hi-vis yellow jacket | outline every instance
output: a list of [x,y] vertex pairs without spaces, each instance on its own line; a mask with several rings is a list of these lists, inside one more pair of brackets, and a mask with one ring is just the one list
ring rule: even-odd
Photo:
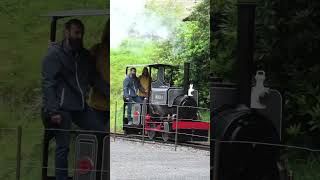
[[[105,43],[101,43],[97,44],[91,48],[91,52],[96,62],[96,68],[103,78],[109,85],[110,83],[110,72],[109,74],[110,69],[109,60],[110,60],[108,42]],[[90,91],[88,101],[88,105],[93,108],[102,111],[109,111],[110,104],[109,103],[109,98],[104,95],[101,93],[95,88],[91,88]],[[105,30],[102,37],[102,42],[108,35],[107,29],[105,29]]]
[[147,97],[148,95],[147,91],[148,93],[149,91],[149,85],[150,77],[145,77],[141,75],[141,76],[138,77],[139,80],[141,85],[146,92],[142,92],[140,91],[138,92],[138,96]]

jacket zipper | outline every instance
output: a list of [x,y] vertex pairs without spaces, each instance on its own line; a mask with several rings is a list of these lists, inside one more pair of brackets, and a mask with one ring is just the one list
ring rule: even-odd
[[62,90],[60,102],[60,107],[62,107],[64,100],[65,88],[62,89]]
[[137,93],[137,91],[135,87],[135,81],[133,81],[134,94],[136,95]]
[[77,62],[75,62],[76,70],[76,78],[77,84],[81,94],[82,100],[82,109],[84,109],[84,101],[83,92],[80,86],[80,84],[78,78],[78,71]]

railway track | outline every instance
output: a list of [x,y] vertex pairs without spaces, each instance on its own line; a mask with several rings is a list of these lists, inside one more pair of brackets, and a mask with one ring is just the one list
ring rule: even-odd
[[[170,140],[166,142],[163,141],[160,137],[153,140],[148,139],[147,135],[146,137],[145,135],[144,142],[142,135],[135,135],[133,134],[127,135],[120,133],[110,133],[110,139],[115,138],[120,138],[125,139],[131,141],[144,143],[155,144],[159,144],[164,145],[171,146],[175,145],[175,142],[172,140]],[[190,142],[192,141],[187,141],[185,142],[179,142],[178,141],[177,146],[189,147],[202,150],[210,151],[210,144],[207,142],[200,141],[196,141]]]

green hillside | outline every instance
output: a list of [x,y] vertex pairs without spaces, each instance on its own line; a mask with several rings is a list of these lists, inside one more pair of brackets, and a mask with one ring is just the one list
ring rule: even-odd
[[[41,152],[42,125],[39,114],[41,101],[40,86],[40,70],[42,58],[46,52],[48,46],[49,38],[50,18],[39,17],[40,14],[44,14],[51,11],[73,9],[95,9],[104,8],[109,5],[109,0],[77,0],[79,1],[65,0],[46,1],[40,0],[1,0],[0,3],[0,60],[0,128],[15,128],[19,125],[23,126],[22,151],[22,171],[21,180],[33,180],[40,179],[41,169],[40,170]],[[0,162],[0,180],[6,180],[15,179],[16,139],[15,131],[4,130],[0,130],[0,145],[1,149]],[[85,46],[89,47],[100,40],[101,33],[105,22],[105,17],[88,17],[84,18],[80,18],[86,24],[86,33]],[[62,34],[61,29],[56,36],[60,39]],[[60,29],[64,20],[57,25]]]

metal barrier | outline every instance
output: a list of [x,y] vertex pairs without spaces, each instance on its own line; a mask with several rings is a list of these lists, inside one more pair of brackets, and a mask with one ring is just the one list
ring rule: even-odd
[[[12,159],[0,160],[0,164],[5,161],[6,167],[1,169],[4,171],[16,171],[15,176],[16,180],[23,179],[23,170],[26,168],[30,168],[50,170],[60,169],[46,165],[46,166],[41,165],[41,161],[37,161],[33,159],[26,159],[23,155],[22,151],[23,147],[23,136],[41,137],[43,135],[34,133],[44,129],[36,129],[19,127],[17,128],[0,128],[0,144],[4,139],[11,139],[6,141],[11,143],[9,144],[1,144],[2,149],[9,145],[11,149],[16,148],[14,153],[16,158]],[[314,163],[320,167],[320,149],[311,148],[284,144],[274,144],[265,142],[253,141],[224,141],[217,139],[212,139],[210,144],[214,144],[214,155],[214,163],[219,164],[221,154],[225,153],[221,149],[222,144],[251,144],[254,146],[268,146],[280,149],[286,154],[301,152],[306,152],[312,155],[310,159],[299,159],[294,156],[295,158],[285,157],[282,163],[284,164],[281,170],[282,180],[292,180],[293,176],[299,176],[298,169],[286,171],[285,166],[288,166],[288,163],[295,164],[308,164],[306,165],[302,165],[309,169],[314,164],[308,165],[309,161],[314,161]],[[180,107],[177,106],[175,126],[175,131],[169,133],[174,136],[174,150],[177,150],[179,143],[179,138],[180,136],[208,138],[210,137],[210,128],[207,136],[196,135],[192,133],[179,132],[178,128],[180,124],[179,123],[180,112],[179,111]],[[146,115],[140,114],[143,120],[141,128],[137,127],[132,127],[142,131],[142,135],[134,135],[141,138],[142,146],[146,142],[145,138],[146,126]],[[107,132],[101,131],[75,130],[47,129],[49,131],[66,131],[82,133],[105,133]],[[85,161],[83,166],[71,168],[66,169],[72,172],[81,172],[89,166],[88,161]],[[92,168],[86,170],[87,172],[104,173],[109,173],[109,171],[105,169],[103,164],[103,168],[99,169]],[[218,170],[216,164],[212,167],[213,171],[214,180],[218,179]],[[116,107],[115,118],[115,127],[117,127],[117,109]],[[183,119],[196,122],[201,122],[201,119],[197,119],[193,120],[189,119]],[[311,172],[311,176],[315,176],[316,173]],[[116,135],[117,129],[115,128],[114,131],[115,135]],[[165,132],[165,130],[161,130],[160,133]],[[205,111],[205,108],[198,108]],[[27,162],[30,164],[25,164],[22,162]],[[105,138],[104,143],[108,142]],[[143,106],[147,105],[146,101]],[[152,117],[156,119],[160,117]],[[319,173],[317,177],[320,177]],[[116,141],[116,136],[114,138]],[[1,179],[1,172],[0,177]]]
[[[107,155],[103,157],[102,167],[98,169],[96,165],[97,161],[96,157],[85,159],[90,153],[94,156],[98,151],[98,144],[96,139],[94,135],[90,135],[90,133],[98,134],[102,133],[105,134],[107,133],[103,131],[81,130],[74,130],[52,129],[43,129],[23,128],[20,126],[16,128],[0,128],[0,146],[3,152],[1,153],[7,153],[5,157],[0,155],[0,179],[3,179],[2,175],[1,172],[6,171],[12,171],[16,173],[10,173],[10,178],[6,177],[5,179],[14,179],[11,175],[15,175],[15,180],[25,179],[23,171],[26,169],[36,168],[38,172],[50,170],[67,170],[71,171],[74,175],[75,179],[88,179],[84,176],[89,176],[93,179],[96,180],[96,174],[101,174],[101,179],[109,179],[108,174],[110,175],[109,167],[110,161]],[[31,159],[26,158],[23,149],[23,143],[28,144],[28,142],[23,142],[23,138],[37,138],[40,140],[43,136],[40,131],[67,131],[71,133],[78,133],[80,134],[77,138],[76,146],[79,146],[76,149],[76,156],[75,167],[66,169],[60,168],[51,167],[47,164],[44,166],[39,155],[39,160],[35,160],[33,156]],[[104,145],[102,151],[107,151],[109,146],[109,139],[108,135],[104,137],[103,143]],[[55,179],[54,177],[49,176],[42,180],[48,180]],[[91,147],[95,147],[92,150],[93,154],[86,150]],[[23,161],[28,162],[28,164],[23,164]],[[101,153],[106,155],[110,153],[108,152],[104,153]],[[15,160],[11,159],[11,157],[15,157]],[[3,168],[1,163],[5,163]],[[43,148],[39,148],[40,151]],[[48,157],[49,153],[46,154]],[[89,145],[92,144],[93,146]]]
[[[315,176],[319,177],[319,171],[315,172],[316,170],[311,171],[307,174],[299,174],[298,171],[304,166],[307,170],[314,167],[312,166],[320,166],[320,149],[316,149],[307,147],[298,146],[283,144],[275,144],[263,142],[255,141],[225,141],[214,139],[211,140],[216,144],[214,148],[215,152],[214,156],[216,162],[219,162],[219,154],[224,153],[220,149],[221,145],[229,143],[236,144],[248,144],[274,147],[282,150],[283,154],[286,154],[287,156],[282,158],[284,162],[284,166],[288,166],[288,161],[292,164],[299,164],[298,168],[293,170],[285,171],[286,168],[280,168],[284,171],[281,173],[286,175],[287,179],[282,178],[281,180],[292,180],[293,176],[297,177],[302,176],[312,179],[311,176]],[[24,157],[23,156],[23,148],[22,144],[23,137],[29,136],[32,137],[41,137],[42,134],[34,133],[36,129],[38,131],[42,129],[23,128],[20,127],[16,128],[0,128],[0,141],[2,150],[9,148],[17,148],[12,152],[11,156],[15,157],[15,159],[4,159],[5,157],[0,157],[0,164],[5,162],[5,168],[0,169],[3,171],[11,172],[15,172],[15,176],[17,180],[23,179],[23,173],[20,172],[26,168],[33,168],[38,170],[42,168],[47,169],[53,170],[58,168],[47,166],[41,166],[41,161],[32,156],[30,160]],[[300,155],[303,157],[301,159],[296,157],[293,158],[287,154],[295,154],[300,152],[305,152],[309,155]],[[79,171],[83,171],[83,168],[76,167],[74,168],[68,168],[69,171],[74,172]],[[90,169],[89,172],[104,172],[109,173],[105,170]],[[84,133],[86,131],[82,130],[77,131]],[[88,131],[89,132],[94,132],[99,133],[99,131]],[[215,172],[213,175],[218,176]],[[28,161],[28,164],[23,163]],[[308,158],[304,158],[307,156]]]

